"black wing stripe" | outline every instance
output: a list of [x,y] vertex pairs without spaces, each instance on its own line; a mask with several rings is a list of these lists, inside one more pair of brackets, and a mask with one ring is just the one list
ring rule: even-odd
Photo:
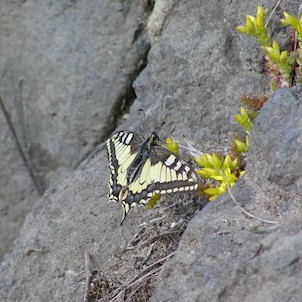
[[127,177],[127,173],[128,169],[137,155],[144,140],[141,136],[133,132],[126,131],[122,131],[113,135],[107,142],[107,146],[109,161],[111,172],[110,174],[108,199],[114,201],[121,202],[124,208],[124,215],[128,212],[130,208],[138,204],[145,204],[149,202],[155,194],[168,194],[174,192],[178,192],[195,191],[198,186],[198,178],[195,173],[186,162],[163,147],[155,145],[151,145],[146,162],[141,167],[135,179],[128,184]]
[[116,156],[115,148],[112,140],[110,139],[107,141],[109,142],[108,147],[108,151],[109,155],[108,153],[109,160],[114,169],[114,173],[116,173],[118,169],[118,162]]
[[113,201],[117,202],[118,200],[118,196],[116,182],[117,177],[118,163],[116,159],[114,146],[113,143],[112,139],[109,139],[107,142],[107,149],[110,166],[111,171],[110,176],[109,184],[108,201]]
[[[109,184],[108,201],[114,201],[118,202],[119,200],[120,191],[126,186],[126,181],[125,177],[121,173],[120,166],[121,168],[131,154],[137,152],[143,140],[141,136],[133,132],[127,131],[121,131],[112,135],[107,141],[107,152],[109,161],[109,165],[111,170]],[[121,183],[117,182],[119,178],[123,182]],[[130,154],[127,157],[127,151]]]
[[123,201],[124,202],[129,204],[130,206],[133,202],[138,203],[142,203],[141,201],[142,199],[144,204],[148,202],[155,194],[167,194],[179,192],[188,192],[197,190],[198,184],[190,182],[176,181],[172,181],[174,182],[161,183],[163,182],[153,183],[149,185],[143,190],[139,193],[130,191],[129,189],[127,196]]

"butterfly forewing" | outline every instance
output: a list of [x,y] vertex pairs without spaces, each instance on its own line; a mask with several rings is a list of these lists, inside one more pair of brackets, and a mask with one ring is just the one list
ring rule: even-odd
[[127,131],[122,131],[115,133],[112,137],[107,140],[107,149],[109,162],[111,173],[109,183],[109,188],[108,201],[112,201],[119,202],[119,195],[122,188],[127,186],[126,176],[127,170],[132,161],[139,150],[143,140],[141,136],[133,132]]

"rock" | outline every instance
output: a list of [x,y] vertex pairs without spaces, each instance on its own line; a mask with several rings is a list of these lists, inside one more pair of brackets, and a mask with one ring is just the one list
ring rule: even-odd
[[[84,2],[70,1],[61,2],[29,0],[20,2],[10,1],[2,5],[0,51],[1,55],[0,64],[0,94],[10,114],[22,147],[37,177],[42,192],[47,188],[49,183],[64,172],[72,170],[115,128],[117,120],[116,112],[120,112],[120,108],[133,99],[132,82],[140,69],[149,47],[148,41],[144,28],[146,17],[143,6],[134,1],[94,1]],[[1,239],[0,258],[9,247],[18,234],[25,217],[39,196],[36,191],[21,160],[1,112],[0,117],[0,126],[2,130],[0,149],[0,184],[1,188],[0,207],[0,235]]]
[[[293,116],[298,110],[296,99],[301,97],[299,87],[285,92],[278,92],[270,99],[257,118],[251,139],[251,152],[248,157],[247,174],[232,190],[237,201],[255,215],[267,219],[279,221],[277,225],[265,224],[245,216],[232,202],[228,195],[223,196],[200,211],[189,224],[178,246],[178,241],[155,239],[175,230],[181,234],[189,219],[183,214],[190,207],[173,205],[187,202],[194,210],[189,196],[168,196],[152,212],[140,207],[132,209],[123,226],[118,226],[123,212],[118,204],[106,205],[107,182],[109,173],[103,144],[74,171],[57,180],[36,203],[27,218],[11,253],[6,254],[0,267],[0,301],[76,301],[83,298],[85,285],[85,250],[94,258],[93,269],[103,272],[118,280],[127,280],[138,273],[147,254],[151,253],[150,263],[157,260],[153,255],[170,256],[160,274],[144,287],[142,292],[152,301],[253,301],[300,301],[300,280],[301,210],[298,206],[299,190],[299,176],[295,167],[287,167],[280,155],[283,147],[278,142],[292,143],[286,164],[299,166],[299,136],[289,132],[299,128],[299,119]],[[248,38],[242,38],[233,28],[242,23],[246,14],[255,14],[256,4],[249,1],[232,1],[223,7],[218,0],[210,2],[195,0],[189,2],[176,0],[167,13],[162,15],[159,24],[161,35],[154,43],[149,54],[147,66],[134,82],[137,99],[132,106],[128,116],[118,127],[148,133],[148,128],[142,114],[137,113],[138,108],[144,108],[149,127],[153,129],[166,122],[159,130],[161,137],[172,135],[181,141],[184,134],[200,150],[222,152],[228,147],[230,133],[240,131],[233,118],[241,106],[237,99],[242,94],[261,94],[268,88],[265,75],[258,73],[259,61],[246,61],[255,54],[256,44]],[[24,52],[32,62],[36,50],[46,61],[41,76],[41,80],[32,84],[35,89],[23,88],[28,99],[36,95],[41,97],[43,106],[36,109],[31,103],[32,118],[36,122],[29,134],[41,139],[43,150],[56,145],[55,151],[62,150],[58,141],[73,140],[63,157],[74,167],[77,163],[75,159],[77,147],[86,139],[85,135],[91,131],[101,140],[107,135],[112,125],[111,99],[123,95],[121,87],[128,87],[135,76],[134,68],[131,76],[117,63],[109,62],[119,69],[110,66],[111,73],[106,69],[108,57],[101,46],[94,56],[86,54],[90,48],[98,44],[87,40],[94,31],[94,25],[83,39],[67,48],[54,26],[47,27],[42,23],[46,30],[41,35],[42,42],[37,50],[32,46],[32,55],[26,47]],[[63,81],[55,79],[56,86],[50,84],[48,74],[57,75],[55,67],[66,60],[75,63],[67,66],[63,74],[70,75],[77,63],[78,53],[84,52],[92,71],[88,67],[75,75],[81,85],[66,76]],[[120,25],[134,20],[124,9],[125,2],[111,2],[100,3],[105,20]],[[63,21],[74,12],[74,2],[69,5],[53,4],[47,12],[69,33],[73,33],[74,20],[68,27]],[[11,10],[15,15],[27,13],[32,19],[31,42],[38,31],[40,18],[33,9],[35,2],[26,0],[21,11]],[[56,122],[52,134],[42,135],[48,124],[40,125],[41,111],[53,112],[57,112],[53,117]],[[104,47],[123,41],[128,45],[129,40],[123,31],[118,37],[111,35],[113,29],[108,26],[108,42]],[[103,104],[102,123],[98,123],[102,112],[88,106],[107,98],[111,100]],[[281,96],[291,99],[284,112],[290,113],[279,116]],[[136,60],[122,52],[120,60],[132,68]],[[48,83],[50,101],[40,96],[43,82]],[[87,11],[98,20],[99,10],[89,1]],[[66,169],[62,162],[57,165],[57,157],[46,156],[56,169]],[[75,88],[75,93],[62,104],[51,94],[64,97]],[[100,72],[104,72],[104,90],[99,91]],[[296,1],[284,4],[287,11],[299,5]],[[288,182],[282,173],[283,169],[294,174]],[[135,247],[133,241],[144,234],[146,239]],[[54,35],[57,49],[47,39],[50,32]],[[76,57],[56,50],[76,50]],[[80,131],[79,136],[71,135],[67,126]],[[88,150],[80,147],[78,161]],[[127,2],[134,15],[135,4]],[[20,37],[20,25],[16,24],[17,37]],[[266,123],[280,130],[272,132]],[[160,242],[152,250],[150,242]],[[88,136],[87,146],[92,142],[92,136]],[[74,114],[77,118],[71,122],[70,114]],[[277,160],[277,168],[273,167],[273,159]],[[115,16],[109,8],[118,10]],[[122,76],[113,84],[116,75]],[[266,1],[272,7],[275,1]],[[87,14],[86,20],[95,20]],[[183,228],[177,230],[177,224],[181,224]],[[77,29],[84,27],[80,21]],[[54,65],[46,65],[56,59]],[[84,99],[84,103],[72,101]],[[171,206],[171,211],[163,209]],[[37,8],[46,7],[47,3]],[[292,127],[285,126],[290,122]]]
[[[257,180],[254,170],[259,172],[261,164],[264,177],[267,181],[268,186],[274,184],[301,197],[301,177],[302,163],[299,159],[302,155],[302,150],[301,146],[302,138],[302,124],[301,117],[302,113],[301,104],[302,86],[297,86],[292,89],[286,89],[278,90],[267,104],[255,121],[254,142],[251,151],[258,159],[255,163],[257,167],[249,165],[252,174],[256,182]],[[266,189],[265,183],[257,181],[264,190]],[[262,166],[264,159],[266,162],[265,166]]]
[[27,217],[19,238],[15,244],[14,252],[5,256],[1,264],[0,301],[41,301],[42,297],[46,301],[75,301],[84,296],[85,266],[84,250],[98,256],[97,261],[99,267],[103,267],[112,256],[119,253],[134,234],[134,227],[126,229],[119,226],[122,212],[116,205],[106,206],[105,198],[99,199],[107,190],[104,180],[108,174],[107,162],[103,160],[105,155],[103,150],[89,169],[82,169],[51,187],[35,205],[32,211]]
[[292,280],[301,280],[301,254],[300,243],[302,239],[301,222],[302,209],[300,202],[301,195],[297,188],[300,177],[298,171],[302,162],[300,136],[301,123],[299,105],[302,95],[301,85],[290,89],[281,89],[275,92],[262,109],[255,120],[250,141],[250,148],[247,160],[247,171],[243,179],[232,190],[237,201],[244,207],[248,207],[254,216],[276,221],[277,224],[266,224],[247,217],[235,206],[228,193],[206,207],[192,220],[183,237],[174,259],[169,261],[162,272],[151,301],[299,301],[301,284]]
[[[296,220],[296,224],[286,225],[279,224],[273,228],[267,224],[258,225],[257,221],[248,219],[236,208],[228,197],[224,196],[203,209],[191,222],[184,235],[174,258],[169,261],[161,272],[157,287],[150,301],[243,301],[247,302],[256,301],[299,301],[300,297],[301,275],[300,265],[301,253],[300,245],[302,240],[301,223]],[[239,185],[235,191],[237,197],[241,201],[241,193],[246,189],[247,185]],[[258,215],[264,215],[257,211]]]
[[173,7],[177,2],[177,0],[156,0],[154,6],[152,13],[149,17],[147,25],[148,35],[150,39],[151,43],[155,42],[159,39],[166,22],[170,14]]

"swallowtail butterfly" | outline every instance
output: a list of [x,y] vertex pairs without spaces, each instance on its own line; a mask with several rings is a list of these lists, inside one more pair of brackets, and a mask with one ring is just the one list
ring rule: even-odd
[[121,131],[112,135],[107,141],[107,150],[111,174],[109,182],[109,186],[108,201],[121,202],[124,214],[122,223],[130,208],[138,204],[147,204],[155,194],[166,194],[175,192],[196,191],[198,186],[198,177],[191,167],[182,159],[161,145],[159,138],[155,132],[145,139],[136,133],[128,131]]

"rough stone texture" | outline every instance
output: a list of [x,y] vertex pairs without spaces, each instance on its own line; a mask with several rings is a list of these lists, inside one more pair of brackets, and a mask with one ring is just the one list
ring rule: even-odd
[[[246,217],[231,201],[227,195],[208,205],[190,222],[174,258],[168,261],[160,276],[151,301],[300,301],[301,277],[301,231],[300,182],[299,169],[301,165],[299,120],[300,110],[296,100],[301,98],[301,91],[297,88],[275,93],[258,116],[251,139],[251,152],[248,158],[247,175],[232,189],[237,201],[256,216],[279,221],[277,225],[267,225]],[[147,67],[136,80],[134,86],[138,98],[131,109],[128,120],[124,121],[119,128],[148,131],[142,116],[137,114],[137,108],[144,108],[151,129],[166,121],[160,131],[163,136],[171,134],[180,140],[184,133],[199,149],[221,151],[227,147],[230,133],[239,129],[232,118],[239,108],[238,96],[245,93],[256,95],[268,88],[265,75],[259,74],[260,56],[256,45],[251,39],[240,36],[233,28],[242,23],[246,14],[255,14],[257,4],[250,1],[233,1],[226,3],[195,0],[191,1],[177,1],[166,15],[158,42],[154,43],[149,55]],[[105,192],[109,172],[104,150],[100,147],[101,152],[89,158],[77,171],[58,180],[37,203],[27,218],[12,252],[5,256],[0,268],[0,301],[78,301],[83,299],[84,250],[88,250],[94,256],[98,268],[109,269],[138,229],[138,225],[153,215],[143,209],[132,209],[123,227],[119,226],[121,211],[119,204],[105,205],[105,197],[99,198]],[[103,57],[107,58],[100,45],[100,52],[93,56],[85,55],[95,67],[91,74],[85,69],[76,74],[83,79],[88,76],[86,89],[91,89],[91,102],[118,91],[117,83],[100,92],[98,85],[92,87],[95,75],[98,81],[103,69],[96,62]],[[82,113],[89,111],[92,115],[96,112],[87,110],[88,95],[84,103],[77,103],[81,108],[72,106],[72,98],[68,99],[69,109],[79,115],[74,121],[80,131],[100,127],[89,114],[92,126],[82,124]],[[41,70],[41,82],[54,67],[47,61],[61,54],[51,50],[44,59],[46,71]],[[69,78],[65,77],[63,82],[57,81],[58,86],[51,86],[50,92],[65,96],[63,86],[69,85]],[[281,9],[295,14],[299,1],[291,1],[279,9],[276,16],[280,16]],[[36,21],[32,0],[22,4]],[[71,6],[65,15],[53,13],[65,29],[63,18],[73,11]],[[86,33],[85,38],[71,49],[85,51]],[[61,115],[70,113],[60,102],[53,106],[63,106],[62,112],[52,118],[60,120]],[[98,16],[94,3],[89,2],[90,14]],[[39,93],[24,87],[24,93],[32,99],[32,94]],[[32,104],[33,116],[41,116],[39,109]],[[65,55],[61,57],[76,63],[76,58]],[[265,1],[266,6],[272,8],[276,1]],[[65,39],[61,40],[59,34],[57,42],[64,48]],[[115,14],[109,14],[114,21],[122,22]],[[46,40],[42,51],[52,47]],[[67,137],[62,135],[64,128],[57,133],[64,141]],[[118,71],[110,77],[107,73],[103,80],[114,78]],[[20,33],[20,25],[16,23],[15,33]],[[66,64],[65,74],[73,68]],[[38,138],[39,127],[32,130]],[[22,13],[12,9],[14,17]],[[85,22],[92,22],[88,13]],[[95,31],[92,24],[87,33]],[[103,113],[107,120],[113,116]],[[76,95],[87,90],[78,89]],[[282,151],[287,155],[286,160],[282,157]],[[82,20],[76,28],[82,28]],[[81,148],[81,155],[87,151]],[[15,2],[9,5],[14,8]]]
[[[112,131],[116,122],[116,115],[124,98],[127,102],[133,96],[131,84],[139,69],[149,47],[147,37],[144,33],[144,24],[146,17],[142,5],[138,5],[137,1],[31,1],[6,1],[1,4],[0,39],[0,94],[10,114],[21,144],[29,159],[37,175],[43,191],[48,186],[48,182],[67,170],[74,168],[84,157],[89,152]],[[1,142],[0,147],[0,221],[0,235],[1,239],[0,258],[17,235],[24,218],[38,197],[21,160],[2,114],[0,113]]]
[[155,2],[154,7],[150,16],[148,20],[147,28],[148,30],[148,35],[150,39],[150,42],[153,43],[157,41],[160,37],[163,29],[168,19],[170,14],[173,7],[178,1],[179,0],[158,0],[156,1]]
[[[253,39],[243,37],[235,31],[236,26],[242,23],[246,14],[256,11],[256,3],[241,1],[234,1],[222,6],[220,1],[196,1],[179,1],[174,5],[158,42],[153,44],[148,56],[148,65],[136,80],[134,84],[139,103],[134,108],[134,115],[138,107],[142,107],[153,122],[150,127],[156,127],[160,122],[165,121],[165,133],[171,133],[180,140],[184,134],[204,149],[208,141],[210,146],[217,142],[222,148],[228,145],[229,134],[239,129],[233,118],[241,104],[238,102],[239,96],[245,94],[257,95],[262,93],[267,87],[267,80],[264,75],[253,71],[257,70],[259,62],[248,63],[254,68],[245,69],[247,63],[241,59],[242,53],[254,55],[254,49],[258,49],[257,54],[261,54]],[[184,131],[187,127],[188,131]]]
[[[268,182],[268,186],[271,182],[287,191],[299,195],[302,193],[301,188],[302,180],[301,176],[302,164],[299,159],[302,157],[302,112],[301,99],[302,89],[300,85],[292,89],[285,89],[277,91],[271,101],[266,104],[264,109],[255,121],[254,142],[251,149],[251,153],[257,156],[258,161],[255,160],[257,166],[255,170],[260,170],[261,166],[263,175]],[[264,189],[266,188],[265,183],[259,181],[253,171],[255,167],[249,166],[256,182]],[[265,160],[266,162],[265,166],[262,165]],[[274,118],[270,118],[272,115]]]
[[[247,218],[235,207],[229,198],[224,197],[211,204],[201,211],[191,222],[184,235],[176,254],[175,258],[169,261],[161,273],[156,290],[151,301],[239,301],[257,301],[261,302],[286,301],[300,301],[301,278],[302,274],[301,265],[301,242],[302,238],[300,221],[290,225],[284,225],[281,220],[279,226],[260,225],[255,221]],[[237,198],[242,201],[240,194],[249,187],[245,184],[235,190]],[[258,216],[264,214],[257,211]]]
[[107,162],[103,160],[106,152],[102,151],[89,169],[81,170],[69,177],[52,186],[36,204],[31,213],[27,217],[20,235],[21,240],[17,240],[13,254],[5,256],[1,267],[0,286],[0,301],[7,301],[61,301],[80,301],[83,296],[83,282],[85,278],[84,267],[85,263],[84,250],[98,256],[98,263],[102,268],[108,260],[122,249],[134,234],[134,227],[123,228],[119,226],[121,215],[121,209],[117,205],[105,206],[105,197],[100,203],[100,197],[106,190],[104,179],[108,176]]
[[300,179],[299,168],[302,162],[301,145],[301,111],[302,87],[295,87],[276,91],[259,113],[255,121],[250,141],[251,147],[248,154],[246,175],[232,190],[237,201],[255,216],[279,222],[272,225],[247,218],[234,204],[227,194],[203,209],[191,222],[183,237],[174,259],[170,260],[161,273],[156,291],[150,301],[264,301],[301,301],[302,253],[301,193],[296,189]]

